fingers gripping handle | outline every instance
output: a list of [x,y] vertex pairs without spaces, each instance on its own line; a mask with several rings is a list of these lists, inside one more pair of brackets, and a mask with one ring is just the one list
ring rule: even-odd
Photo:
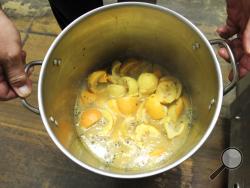
[[[27,101],[25,98],[21,100],[22,103],[24,107],[25,107],[29,110],[37,114],[40,114],[39,109],[40,108],[35,107],[27,102]],[[34,67],[35,66],[39,66],[37,65],[41,66],[42,65],[42,61],[40,60],[36,60],[38,61],[33,61],[25,65],[25,70],[26,74],[29,72],[30,68]]]
[[227,85],[225,86],[223,91],[223,95],[225,95],[230,91],[231,91],[232,87],[233,89],[235,85],[238,80],[238,72],[236,62],[234,56],[230,47],[225,40],[221,39],[214,39],[209,41],[211,45],[220,45],[224,47],[227,51],[229,55],[230,62],[232,69],[233,74],[233,78],[231,82]]

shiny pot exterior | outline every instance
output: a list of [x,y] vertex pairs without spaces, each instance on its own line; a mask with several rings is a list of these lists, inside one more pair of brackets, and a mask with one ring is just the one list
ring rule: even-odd
[[[214,127],[221,108],[223,93],[221,72],[218,61],[212,48],[208,41],[200,31],[190,22],[180,15],[168,9],[155,5],[143,3],[121,3],[106,6],[96,9],[80,17],[67,27],[56,39],[48,51],[44,60],[41,70],[39,81],[39,109],[44,124],[51,138],[64,154],[79,165],[96,173],[112,177],[127,178],[134,178],[145,177],[160,173],[170,169],[178,165],[193,154],[206,140]],[[82,82],[86,79],[86,75],[97,68],[102,67],[116,59],[121,59],[128,57],[136,57],[145,58],[153,62],[159,63],[166,67],[169,71],[180,79],[191,96],[193,105],[193,122],[189,137],[183,146],[171,159],[160,166],[148,170],[128,171],[111,167],[107,167],[102,163],[95,159],[81,144],[74,129],[74,118],[73,114],[76,97]]]

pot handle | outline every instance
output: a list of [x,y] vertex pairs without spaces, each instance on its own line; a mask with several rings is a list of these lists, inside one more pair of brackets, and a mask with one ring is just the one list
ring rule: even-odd
[[[24,97],[21,101],[24,107],[25,107],[32,112],[38,114],[38,115],[40,114],[39,109],[39,108],[32,106],[34,105],[29,104],[27,100],[26,100]],[[24,70],[25,68],[25,73],[27,74],[30,68],[38,65],[41,66],[43,61],[41,60],[35,60],[37,61],[33,61],[25,65]]]
[[224,87],[223,91],[223,95],[225,95],[230,91],[233,89],[236,84],[236,83],[238,80],[238,74],[237,65],[232,51],[230,47],[227,43],[226,40],[222,39],[212,39],[214,40],[209,40],[210,44],[213,45],[219,45],[225,47],[225,48],[227,51],[229,55],[230,63],[232,68],[233,78],[231,82],[227,85]]

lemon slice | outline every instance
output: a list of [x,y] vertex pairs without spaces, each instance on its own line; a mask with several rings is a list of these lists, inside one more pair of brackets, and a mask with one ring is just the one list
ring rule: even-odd
[[167,117],[164,123],[164,127],[166,131],[167,135],[169,139],[172,139],[180,135],[181,135],[184,130],[184,129],[186,126],[186,124],[182,122],[176,125],[171,121],[169,117]]

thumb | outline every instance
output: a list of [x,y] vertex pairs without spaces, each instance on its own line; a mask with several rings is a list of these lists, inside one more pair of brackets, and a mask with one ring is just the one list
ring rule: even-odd
[[245,30],[243,34],[243,44],[244,50],[249,56],[250,54],[250,19],[248,19],[247,26],[246,24]]
[[9,58],[8,62],[4,63],[4,70],[7,77],[8,82],[18,96],[23,98],[29,96],[31,92],[31,82],[28,78],[24,70],[24,66],[22,60],[23,58],[20,52],[18,55],[15,55],[10,58]]
[[223,26],[217,28],[216,31],[222,38],[227,39],[231,37],[238,32],[238,29],[235,27],[227,24]]

